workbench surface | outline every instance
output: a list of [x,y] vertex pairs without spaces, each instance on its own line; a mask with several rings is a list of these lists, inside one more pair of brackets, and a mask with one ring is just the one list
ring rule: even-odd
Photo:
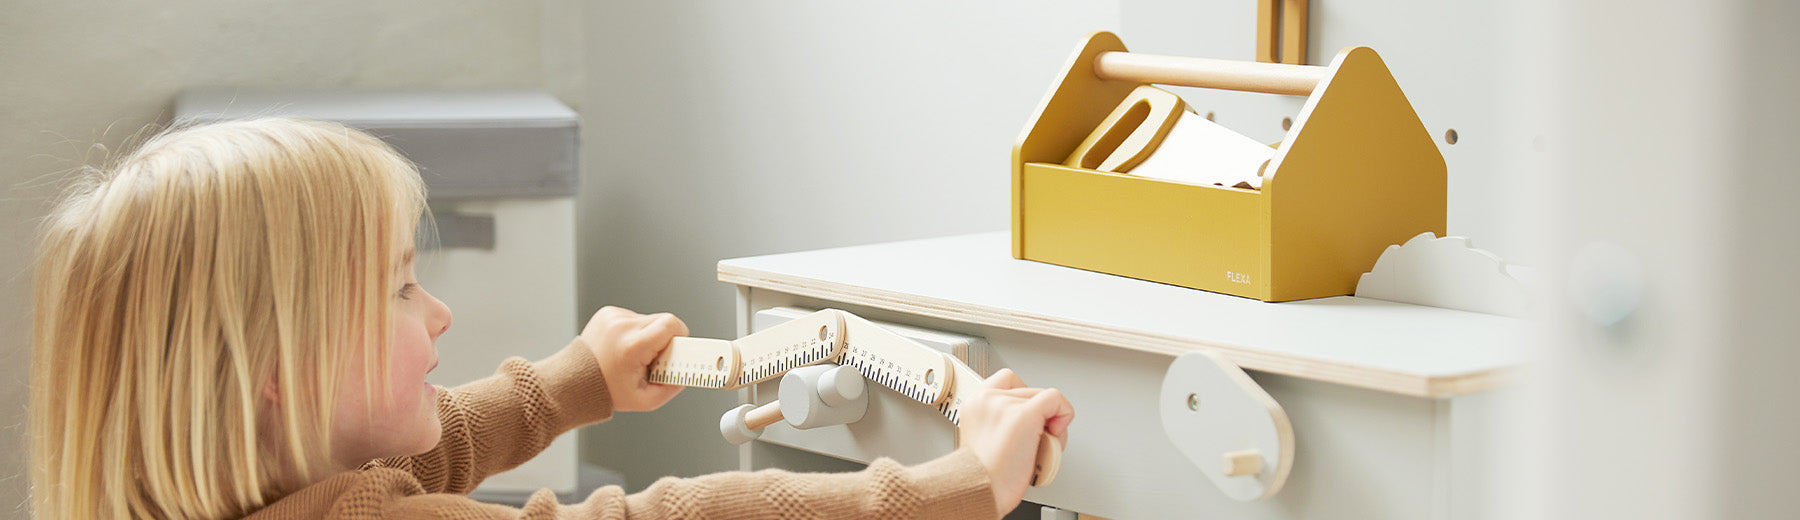
[[1445,397],[1480,391],[1499,384],[1531,358],[1523,319],[1346,296],[1273,303],[1012,258],[1008,233],[997,232],[725,260],[719,264],[719,279],[729,283],[933,317],[1090,342],[1109,346],[1175,355],[1195,349],[1215,349],[1243,368],[1418,397]]

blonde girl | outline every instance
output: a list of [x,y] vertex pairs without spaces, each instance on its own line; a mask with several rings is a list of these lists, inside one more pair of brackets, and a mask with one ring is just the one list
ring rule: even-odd
[[1057,391],[1030,388],[1003,370],[964,412],[961,450],[910,468],[884,459],[851,474],[725,473],[690,479],[663,479],[638,495],[604,487],[577,504],[558,504],[549,492],[539,492],[521,509],[480,503],[463,496],[487,476],[523,463],[568,429],[608,419],[614,411],[657,410],[680,390],[644,381],[646,365],[687,327],[671,314],[643,315],[612,307],[600,310],[565,350],[538,362],[510,359],[489,378],[451,390],[428,385],[424,377],[436,364],[435,340],[451,326],[451,311],[418,285],[412,274],[413,236],[425,208],[425,191],[413,166],[378,139],[335,124],[284,119],[261,119],[182,128],[156,136],[103,172],[94,172],[62,200],[43,224],[37,274],[32,387],[33,502],[37,518],[945,518],[994,518],[1020,503],[1040,430],[1064,437],[1073,410]]

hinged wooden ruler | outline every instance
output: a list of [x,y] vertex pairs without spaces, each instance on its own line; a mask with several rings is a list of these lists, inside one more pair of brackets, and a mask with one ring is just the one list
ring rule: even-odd
[[[960,412],[967,390],[982,388],[983,378],[960,360],[920,344],[859,317],[845,313],[847,341],[843,364],[855,367],[869,380],[878,382],[924,404],[935,406],[952,424],[960,425]],[[1048,485],[1053,480],[1060,465],[1061,441],[1045,432],[1040,437],[1032,486]]]
[[[788,370],[817,363],[832,362],[855,368],[864,378],[891,389],[908,398],[935,407],[954,424],[959,424],[959,413],[964,400],[957,394],[957,388],[980,389],[982,378],[960,360],[920,344],[852,314],[828,308],[732,341],[700,338],[677,338],[650,367],[650,382],[703,388],[735,389],[778,377]],[[1033,486],[1047,485],[1054,477],[1060,463],[1061,443],[1046,432],[1040,440]]]
[[876,382],[920,403],[936,406],[946,401],[954,382],[953,357],[921,345],[857,316],[844,313],[847,338],[845,353],[839,364],[854,367],[868,380]]
[[844,312],[833,310],[822,310],[736,340],[679,337],[650,365],[648,380],[653,383],[715,389],[736,389],[778,377],[790,369],[839,358],[844,350]]

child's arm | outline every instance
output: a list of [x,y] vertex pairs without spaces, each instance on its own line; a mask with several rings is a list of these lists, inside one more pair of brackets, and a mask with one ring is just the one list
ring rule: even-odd
[[784,519],[791,518],[916,519],[991,519],[1000,517],[983,467],[973,451],[964,449],[925,464],[907,467],[888,459],[880,459],[861,472],[837,474],[795,473],[777,470],[721,473],[686,479],[664,478],[641,493],[626,496],[618,486],[599,489],[578,504],[558,505],[552,493],[540,491],[520,510],[470,502],[468,498],[446,495],[428,495],[403,498],[391,503],[395,508],[434,513],[433,519],[458,517],[443,509],[482,513],[471,518],[630,518],[634,520],[692,518]]
[[992,519],[1016,507],[1027,486],[1040,432],[1047,432],[1065,441],[1073,412],[1066,399],[1053,389],[1026,388],[1012,372],[1003,370],[984,382],[988,390],[970,397],[959,429],[963,448],[931,462],[907,468],[884,458],[863,471],[845,474],[812,474],[769,470],[753,473],[731,472],[686,479],[665,478],[640,494],[626,496],[619,487],[601,488],[578,504],[560,505],[548,490],[536,492],[522,509],[477,502],[464,496],[441,493],[430,494],[409,474],[386,468],[344,475],[296,494],[270,508],[272,513],[339,518],[513,518],[536,519],[567,518],[657,519],[666,518],[851,518]]
[[609,419],[614,408],[592,355],[579,338],[556,354],[534,364],[519,358],[507,359],[493,376],[451,389],[439,389],[437,411],[442,427],[442,438],[432,450],[418,455],[382,459],[370,462],[364,468],[393,468],[412,473],[428,492],[468,493],[490,475],[518,466],[545,449],[557,436],[573,428]]
[[[465,512],[472,518],[785,518],[793,516],[831,518],[993,518],[1017,506],[1028,484],[1040,434],[1047,431],[1065,442],[1074,411],[1055,389],[1028,388],[1010,370],[1002,370],[984,382],[988,390],[972,396],[965,408],[960,432],[963,448],[935,461],[908,468],[883,458],[861,472],[845,474],[803,474],[772,470],[753,473],[731,472],[686,479],[663,478],[640,494],[627,496],[617,487],[599,489],[580,504],[558,505],[553,494],[540,490],[522,511],[477,502],[447,494],[382,497],[389,518],[423,517],[446,518]],[[583,416],[578,392],[545,391],[559,405],[546,408],[554,415],[596,421],[608,417],[621,396],[631,395],[631,409],[648,410],[662,406],[680,389],[644,382],[647,367],[675,335],[686,334],[686,327],[668,315],[644,316],[620,310],[602,310],[579,339],[564,351],[534,366],[514,360],[507,365],[534,368],[543,388],[568,390],[570,382],[599,382],[597,405]],[[427,493],[466,492],[480,479],[445,478],[412,469]],[[524,461],[555,436],[552,432],[511,465]],[[445,440],[449,444],[452,420],[445,419]],[[484,476],[492,471],[457,472]],[[601,377],[601,373],[622,375],[617,378]],[[585,351],[592,356],[571,355]]]
[[444,430],[439,445],[425,454],[378,460],[364,466],[400,469],[414,474],[428,492],[467,493],[488,476],[520,465],[543,450],[557,436],[573,428],[606,420],[613,411],[646,411],[656,409],[674,397],[681,387],[647,383],[647,366],[666,348],[674,336],[687,334],[687,328],[679,319],[667,314],[644,315],[609,306],[596,313],[576,340],[557,354],[535,364],[516,358],[507,360],[494,376],[439,393],[438,414]]
[[771,519],[794,518],[921,519],[993,519],[999,517],[986,472],[975,450],[965,448],[933,461],[908,468],[883,458],[861,472],[840,474],[794,473],[776,470],[722,473],[687,479],[663,478],[644,492],[628,496],[616,485],[596,490],[580,503],[562,505],[548,489],[536,492],[521,509],[479,502],[462,495],[424,492],[411,475],[387,467],[339,475],[286,497],[251,518],[403,519],[619,519],[646,520],[696,518]]

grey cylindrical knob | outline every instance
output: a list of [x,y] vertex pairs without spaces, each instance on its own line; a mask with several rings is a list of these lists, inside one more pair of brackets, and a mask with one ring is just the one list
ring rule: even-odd
[[866,388],[866,380],[853,367],[837,366],[829,370],[824,371],[817,380],[817,391],[820,398],[827,406],[840,407],[862,398]]
[[[867,395],[862,377],[853,368],[827,364],[803,367],[792,370],[783,375],[778,391],[783,416],[788,423],[798,429],[807,429],[825,426],[847,424],[861,419],[867,409]],[[839,405],[830,405],[823,394],[831,394],[830,400],[843,403]]]

